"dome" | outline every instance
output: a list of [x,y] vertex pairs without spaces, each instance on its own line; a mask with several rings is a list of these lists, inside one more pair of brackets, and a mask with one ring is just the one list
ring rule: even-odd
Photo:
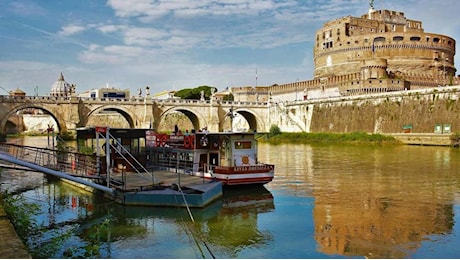
[[26,94],[26,93],[18,88],[16,90],[12,91],[11,91],[8,93],[12,96],[25,96]]
[[71,93],[72,89],[72,85],[68,83],[64,80],[64,75],[63,77],[62,71],[59,78],[55,83],[54,83],[51,89],[51,96],[60,96],[60,97],[64,96],[69,96]]

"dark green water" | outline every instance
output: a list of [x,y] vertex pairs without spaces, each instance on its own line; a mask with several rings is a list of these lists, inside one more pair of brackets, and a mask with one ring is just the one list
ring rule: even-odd
[[94,234],[102,234],[101,227],[106,226],[105,232],[97,242],[99,257],[110,258],[357,258],[458,258],[460,254],[460,173],[460,150],[446,147],[343,145],[290,145],[274,146],[259,144],[259,160],[276,165],[276,179],[262,188],[225,190],[223,199],[206,208],[192,211],[193,223],[185,209],[169,208],[125,207],[60,182],[49,182],[38,173],[2,173],[2,189],[30,188],[22,194],[30,201],[41,205],[42,213],[36,218],[42,223],[52,228],[64,230],[74,227],[72,234],[50,258],[64,258],[63,252],[72,248],[80,248],[94,242]]

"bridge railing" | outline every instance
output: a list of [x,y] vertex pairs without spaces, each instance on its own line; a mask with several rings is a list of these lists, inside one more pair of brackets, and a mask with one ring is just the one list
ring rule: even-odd
[[0,95],[0,102],[25,102],[30,101],[46,103],[54,103],[76,101],[92,102],[103,103],[113,103],[117,102],[130,103],[134,102],[136,103],[153,103],[169,105],[186,104],[198,104],[196,105],[210,104],[208,105],[214,104],[232,106],[266,106],[270,103],[266,101],[237,101],[215,100],[186,99],[173,98],[165,99],[159,99],[142,97],[120,98],[102,97],[98,98],[88,97],[68,96],[64,97],[48,96],[22,96]]
[[95,155],[90,155],[67,151],[56,150],[45,148],[26,146],[8,143],[0,143],[0,150],[13,156],[21,160],[48,168],[66,173],[75,176],[90,178],[100,178],[104,171],[105,167],[101,166],[104,162],[101,158]]

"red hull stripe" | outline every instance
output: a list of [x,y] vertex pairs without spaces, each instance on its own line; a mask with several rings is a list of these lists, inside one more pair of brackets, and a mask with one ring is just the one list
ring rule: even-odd
[[261,178],[247,178],[231,179],[211,178],[206,178],[215,180],[220,181],[225,185],[234,185],[253,184],[264,184],[268,183],[272,181],[273,177],[265,177]]

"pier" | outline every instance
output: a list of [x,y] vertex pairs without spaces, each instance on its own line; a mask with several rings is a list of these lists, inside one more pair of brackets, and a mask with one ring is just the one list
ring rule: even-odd
[[200,177],[192,176],[165,171],[135,172],[116,168],[112,169],[105,167],[103,163],[106,158],[92,155],[88,155],[72,152],[65,152],[44,148],[25,146],[3,143],[0,146],[0,160],[12,165],[19,165],[22,169],[26,168],[53,176],[92,192],[101,191],[107,197],[125,205],[162,206],[191,207],[204,207],[222,196],[222,182],[211,182]]

